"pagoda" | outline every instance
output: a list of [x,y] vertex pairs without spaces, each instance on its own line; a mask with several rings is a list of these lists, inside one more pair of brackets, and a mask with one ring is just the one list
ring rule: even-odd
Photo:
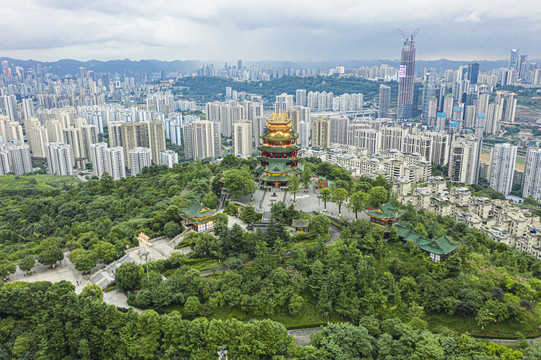
[[272,118],[268,119],[263,133],[260,137],[263,145],[259,147],[260,155],[258,159],[260,163],[256,170],[262,184],[269,186],[288,186],[288,176],[292,174],[296,176],[304,169],[303,165],[299,163],[298,152],[300,147],[297,143],[298,135],[293,133],[291,119],[287,117],[287,113],[281,113],[279,109],[278,113],[273,113]]

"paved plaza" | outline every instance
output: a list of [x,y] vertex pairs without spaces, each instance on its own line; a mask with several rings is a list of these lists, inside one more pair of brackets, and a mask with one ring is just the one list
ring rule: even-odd
[[[16,272],[8,277],[8,282],[21,281],[30,282],[43,281],[58,282],[63,280],[71,282],[75,287],[75,291],[77,294],[81,293],[84,287],[90,284],[96,284],[103,289],[113,282],[116,269],[126,262],[134,262],[139,265],[145,264],[146,260],[144,255],[140,252],[138,247],[134,247],[127,250],[124,256],[108,265],[99,264],[92,270],[90,275],[82,275],[81,271],[76,270],[74,264],[68,259],[69,251],[64,251],[64,259],[54,267],[37,263],[31,273],[27,274],[18,268]],[[173,253],[188,254],[192,252],[191,247],[184,247],[179,249],[175,249],[183,240],[188,231],[186,231],[171,239],[163,237],[150,240],[151,245],[147,261],[158,260],[167,260]],[[126,295],[119,291],[114,290],[104,293],[104,302],[120,307],[129,308]],[[228,226],[230,229],[235,223],[246,229],[247,224],[234,217],[229,216]]]
[[[326,207],[327,211],[325,211],[325,204],[318,196],[317,192],[312,184],[308,189],[300,189],[296,196],[295,208],[300,211],[310,214],[316,212],[328,215],[336,219],[342,217],[348,220],[355,220],[355,213],[350,211],[347,207],[347,202],[342,205],[340,215],[338,205],[328,200]],[[284,202],[288,207],[293,203],[294,195],[288,191],[280,189],[266,190],[257,189],[254,195],[253,205],[257,212],[264,213],[263,218],[267,213],[270,217],[270,210],[273,203],[280,202]],[[369,220],[369,217],[361,210],[358,214],[358,219],[362,219]],[[241,198],[241,201],[245,200],[248,203],[245,198]]]

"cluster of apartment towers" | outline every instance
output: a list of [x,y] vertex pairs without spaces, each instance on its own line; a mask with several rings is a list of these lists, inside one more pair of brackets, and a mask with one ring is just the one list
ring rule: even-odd
[[[91,162],[93,174],[99,175],[108,172],[115,180],[127,176],[127,168],[130,175],[137,175],[146,166],[153,164],[164,164],[171,167],[178,162],[178,153],[166,150],[165,131],[166,123],[158,120],[134,122],[120,121],[109,121],[107,125],[109,136],[109,144],[99,141],[98,135],[103,133],[103,124],[88,124],[87,119],[78,115],[76,109],[67,107],[27,117],[22,124],[15,120],[10,120],[8,116],[0,115],[0,174],[12,173],[22,175],[32,171],[32,160],[47,160],[49,173],[57,175],[74,175],[74,168],[85,169]],[[27,142],[23,142],[26,136]]]

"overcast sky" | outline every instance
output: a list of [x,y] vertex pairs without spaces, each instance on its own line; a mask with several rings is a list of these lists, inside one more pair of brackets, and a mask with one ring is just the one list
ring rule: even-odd
[[138,59],[185,60],[282,60],[305,61],[333,60],[399,59],[403,38],[396,28],[412,33],[418,25],[421,29],[416,38],[417,58],[427,60],[444,58],[458,60],[507,59],[510,48],[517,48],[531,59],[541,57],[541,1],[537,0],[325,0],[119,0],[0,0],[0,56],[50,61],[68,58],[80,60]]

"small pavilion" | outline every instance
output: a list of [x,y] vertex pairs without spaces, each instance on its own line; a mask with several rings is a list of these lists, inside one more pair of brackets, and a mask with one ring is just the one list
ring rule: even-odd
[[293,219],[292,222],[292,227],[295,229],[296,233],[296,235],[299,231],[306,232],[307,229],[309,225],[309,220],[307,220],[299,218],[300,219]]
[[366,210],[366,212],[370,217],[370,222],[378,225],[386,227],[391,226],[397,223],[399,219],[404,213],[403,211],[400,211],[393,206],[392,203],[389,203],[379,207],[378,209],[374,209]]
[[180,209],[180,216],[184,221],[186,227],[191,228],[197,232],[207,232],[213,230],[214,223],[214,219],[216,212],[215,210],[206,209],[201,205],[194,203],[185,209]]

